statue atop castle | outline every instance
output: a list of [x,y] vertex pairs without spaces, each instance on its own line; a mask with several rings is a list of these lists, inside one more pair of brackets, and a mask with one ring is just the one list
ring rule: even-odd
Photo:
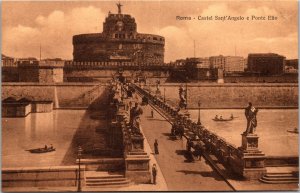
[[123,6],[120,2],[116,4],[118,8],[118,14],[121,14],[121,7]]

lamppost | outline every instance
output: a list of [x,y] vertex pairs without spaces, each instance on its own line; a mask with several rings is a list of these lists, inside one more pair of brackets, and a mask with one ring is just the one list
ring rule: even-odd
[[78,155],[79,163],[78,161],[79,165],[79,169],[78,180],[78,187],[77,191],[79,192],[83,191],[81,189],[81,173],[80,169],[81,171],[80,165],[81,167],[81,162],[80,161],[82,154],[82,149],[79,145],[78,150]]
[[185,109],[186,109],[188,104],[187,103],[187,96],[188,92],[187,94],[188,90],[187,86],[188,87],[187,83],[186,82],[185,87],[185,94],[186,104]]
[[165,102],[165,92],[166,88],[164,88],[164,104]]
[[200,109],[201,103],[199,99],[198,104],[198,120],[197,124],[200,125],[201,125],[200,116]]

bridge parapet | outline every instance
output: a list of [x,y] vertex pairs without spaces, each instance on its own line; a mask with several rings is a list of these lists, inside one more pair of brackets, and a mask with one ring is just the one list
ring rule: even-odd
[[[244,177],[249,180],[255,179],[259,179],[265,172],[264,160],[265,158],[264,154],[256,148],[255,151],[249,152],[250,150],[244,148],[238,148],[225,140],[225,139],[219,136],[215,133],[209,130],[202,125],[199,125],[191,120],[189,117],[177,111],[168,104],[164,102],[158,97],[151,94],[147,91],[134,84],[131,84],[131,87],[137,91],[142,95],[148,98],[149,101],[160,109],[165,115],[171,124],[174,124],[174,120],[179,120],[184,126],[184,136],[188,139],[188,143],[192,142],[191,147],[197,151],[197,149],[205,149],[205,151],[214,154],[218,159],[224,166],[229,168],[236,173]],[[248,145],[252,147],[250,143],[246,145]],[[255,147],[259,146],[256,143]]]
[[125,94],[127,91],[122,84],[118,83],[112,83],[111,87],[110,100],[110,117],[112,122],[112,126],[111,130],[119,130],[112,132],[116,133],[120,132],[122,136],[123,153],[125,161],[125,177],[137,183],[149,183],[151,180],[150,168],[149,163],[150,159],[148,154],[144,150],[144,137],[142,133],[137,131],[130,123],[130,112],[134,99],[131,97],[126,97],[127,95]]

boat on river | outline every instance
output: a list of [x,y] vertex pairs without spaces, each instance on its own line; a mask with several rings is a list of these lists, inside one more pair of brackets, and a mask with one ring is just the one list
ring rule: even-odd
[[235,119],[232,117],[231,118],[225,119],[221,118],[223,119],[217,118],[211,119],[218,122],[228,121],[231,121]]
[[34,149],[25,150],[28,151],[31,153],[44,153],[51,152],[57,150],[54,148],[45,148],[47,149],[43,148],[38,148]]
[[299,133],[298,128],[294,128],[293,130],[287,130],[287,132],[294,133],[298,134]]

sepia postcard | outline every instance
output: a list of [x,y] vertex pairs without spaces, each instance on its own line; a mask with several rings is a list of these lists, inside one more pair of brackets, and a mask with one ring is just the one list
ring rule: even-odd
[[2,192],[72,192],[133,191],[298,191],[299,178],[298,47],[298,1],[244,1],[240,0],[204,1],[200,0],[184,1],[167,1],[153,0],[143,1],[127,0],[115,1],[1,1],[2,11],[1,77],[2,101],[2,151]]

